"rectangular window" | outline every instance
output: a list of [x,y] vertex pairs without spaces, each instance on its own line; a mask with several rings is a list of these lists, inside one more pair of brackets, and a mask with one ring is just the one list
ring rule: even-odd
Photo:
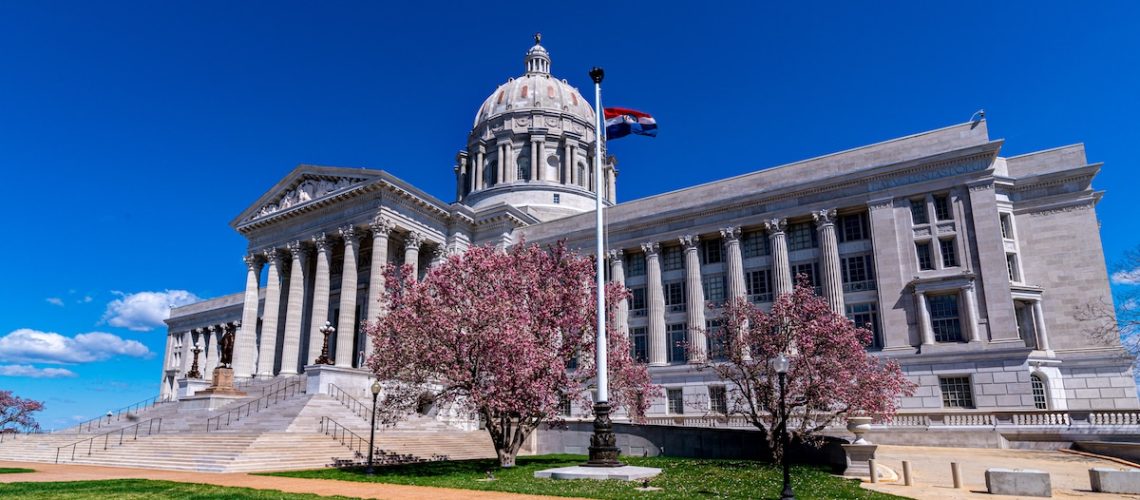
[[959,377],[939,377],[939,383],[942,394],[943,408],[974,408],[974,404],[972,396],[972,388],[969,376],[961,376]]
[[683,408],[683,397],[681,389],[667,389],[667,398],[668,412],[669,414],[680,415],[684,413]]
[[561,395],[559,401],[559,414],[564,417],[568,417],[571,416],[571,401],[566,395]]
[[791,268],[793,283],[801,273],[807,276],[809,284],[814,287],[819,287],[818,262],[809,262],[807,263],[791,264]]
[[933,263],[931,246],[930,242],[919,242],[915,244],[919,268],[921,270],[930,270],[934,269]]
[[725,274],[711,274],[702,276],[701,280],[704,297],[707,302],[711,302],[719,305],[725,301]]
[[1007,254],[1007,266],[1009,278],[1011,282],[1021,282],[1020,275],[1017,260],[1017,255],[1012,253]]
[[936,342],[958,342],[962,341],[960,320],[959,316],[958,295],[956,294],[932,295],[927,297],[934,336]]
[[556,193],[554,194],[553,195],[553,203],[556,204],[560,204],[560,194]]
[[706,349],[709,359],[716,360],[722,360],[727,359],[727,348],[729,343],[725,336],[723,328],[719,319],[706,320],[706,326],[705,330],[706,336]]
[[1000,222],[1002,237],[1010,240],[1014,239],[1012,214],[1008,213],[1000,213]]
[[949,197],[946,195],[935,195],[933,198],[936,220],[942,221],[951,220],[953,219]]
[[661,267],[667,271],[674,271],[685,268],[685,257],[684,253],[679,246],[673,246],[669,247],[665,247],[661,249]]
[[627,267],[628,265],[627,273],[629,277],[640,276],[644,276],[646,273],[646,258],[644,253],[635,253],[628,256],[627,261]]
[[872,338],[869,347],[882,347],[877,312],[877,302],[867,302],[869,303],[846,304],[846,315],[857,327],[864,328],[872,332]]
[[648,363],[648,336],[646,327],[630,327],[631,345],[631,355],[634,361],[641,363]]
[[840,242],[847,242],[864,240],[869,238],[869,225],[866,211],[861,213],[844,215],[840,216],[839,223],[840,228],[839,235]]
[[757,257],[770,254],[769,243],[769,238],[761,231],[751,231],[743,233],[742,242],[742,255],[744,258]]
[[746,290],[750,301],[754,303],[767,302],[772,302],[772,277],[770,269],[758,269],[760,270],[749,271],[745,273],[745,280]]
[[644,316],[646,315],[647,303],[646,294],[647,292],[645,287],[634,287],[629,289],[631,293],[630,300],[630,311],[632,316],[637,317]]
[[724,261],[724,250],[721,239],[701,239],[699,250],[701,264],[710,264],[719,263]]
[[913,225],[925,224],[929,223],[926,204],[924,199],[920,198],[910,200],[910,206]]
[[723,415],[728,413],[727,408],[727,399],[726,388],[723,386],[708,386],[709,400],[709,408],[710,412]]
[[803,223],[789,224],[787,235],[787,242],[789,251],[792,251],[817,247],[818,243],[816,233],[813,229],[811,223],[805,222]]
[[872,258],[871,254],[864,254],[841,258],[841,270],[844,292],[855,292],[872,290],[876,290],[876,284],[874,278],[874,272]]
[[953,238],[939,240],[939,243],[942,256],[942,264],[943,268],[950,268],[959,266],[956,250],[955,238]]
[[685,311],[686,302],[684,282],[682,281],[664,283],[664,292],[665,304],[669,312],[681,312]]
[[667,361],[671,363],[684,363],[688,361],[687,354],[687,329],[684,323],[667,324],[667,336],[669,343],[668,357]]

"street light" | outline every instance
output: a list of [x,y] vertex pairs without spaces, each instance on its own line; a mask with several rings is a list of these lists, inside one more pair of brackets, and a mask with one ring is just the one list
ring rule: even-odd
[[780,396],[780,426],[782,451],[781,458],[783,473],[783,490],[781,494],[781,500],[795,500],[794,494],[791,483],[788,455],[788,449],[790,445],[789,435],[787,429],[786,386],[786,379],[789,366],[789,359],[781,352],[770,361],[772,369],[777,373],[778,377]]
[[335,362],[329,357],[328,352],[329,339],[330,335],[336,331],[336,330],[331,323],[326,321],[325,325],[318,330],[323,336],[323,342],[320,356],[315,360],[314,364],[332,365]]
[[375,430],[376,420],[376,407],[378,395],[380,393],[381,387],[378,380],[375,380],[371,386],[372,400],[373,404],[372,411],[369,446],[368,463],[366,471],[366,475],[373,475],[374,473],[373,463]]

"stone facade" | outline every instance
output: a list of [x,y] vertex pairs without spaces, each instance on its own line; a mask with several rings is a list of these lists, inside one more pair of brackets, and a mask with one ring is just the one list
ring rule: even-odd
[[620,308],[621,330],[632,337],[636,356],[648,363],[655,382],[667,389],[665,397],[653,404],[649,415],[706,414],[717,410],[723,384],[693,369],[676,340],[704,345],[703,327],[716,315],[703,304],[743,296],[764,307],[792,285],[793,274],[806,274],[832,307],[875,332],[872,354],[897,360],[919,389],[901,402],[905,411],[1138,409],[1130,360],[1116,340],[1093,335],[1097,323],[1076,313],[1084,304],[1112,304],[1094,207],[1103,194],[1090,186],[1101,165],[1088,163],[1081,144],[1009,158],[999,156],[1003,141],[991,139],[982,119],[624,203],[616,203],[616,161],[609,157],[601,183],[590,180],[594,113],[577,90],[549,75],[550,55],[537,43],[526,55],[526,74],[503,85],[483,104],[455,167],[456,201],[448,204],[383,171],[300,165],[230,223],[248,241],[246,291],[173,310],[163,374],[163,396],[173,398],[189,366],[186,356],[196,339],[204,339],[208,350],[216,325],[238,327],[233,369],[238,379],[302,372],[320,350],[319,328],[329,321],[337,328],[329,347],[338,368],[359,370],[370,345],[359,329],[363,321],[382,313],[380,263],[411,263],[424,274],[440,256],[480,244],[507,246],[519,241],[546,244],[561,240],[587,253],[593,250],[593,192],[600,187],[606,200],[611,278],[625,283],[635,295]]

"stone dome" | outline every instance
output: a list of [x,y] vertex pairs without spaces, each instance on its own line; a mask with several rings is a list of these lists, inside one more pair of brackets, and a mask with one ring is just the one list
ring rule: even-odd
[[559,80],[550,75],[550,57],[545,48],[538,43],[540,37],[536,36],[536,43],[528,51],[525,58],[526,71],[522,76],[510,79],[499,87],[487,98],[479,109],[474,121],[473,128],[478,128],[480,124],[503,113],[530,110],[547,110],[571,114],[589,123],[593,123],[595,114],[590,103],[573,87],[565,80]]

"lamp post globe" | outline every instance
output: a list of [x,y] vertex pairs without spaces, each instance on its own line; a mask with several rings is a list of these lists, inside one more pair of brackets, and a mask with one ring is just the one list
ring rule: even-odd
[[781,449],[781,462],[783,474],[783,489],[781,493],[781,500],[796,500],[791,483],[788,450],[790,446],[790,438],[787,428],[788,417],[786,403],[786,378],[790,363],[785,354],[781,353],[770,360],[770,367],[777,373],[780,397],[780,404],[779,408],[780,418],[779,422]]
[[368,463],[366,471],[366,474],[370,475],[374,474],[373,460],[375,447],[374,445],[376,418],[376,408],[378,396],[381,390],[381,386],[378,380],[377,380],[372,383],[370,389],[372,396],[372,410],[369,445]]

